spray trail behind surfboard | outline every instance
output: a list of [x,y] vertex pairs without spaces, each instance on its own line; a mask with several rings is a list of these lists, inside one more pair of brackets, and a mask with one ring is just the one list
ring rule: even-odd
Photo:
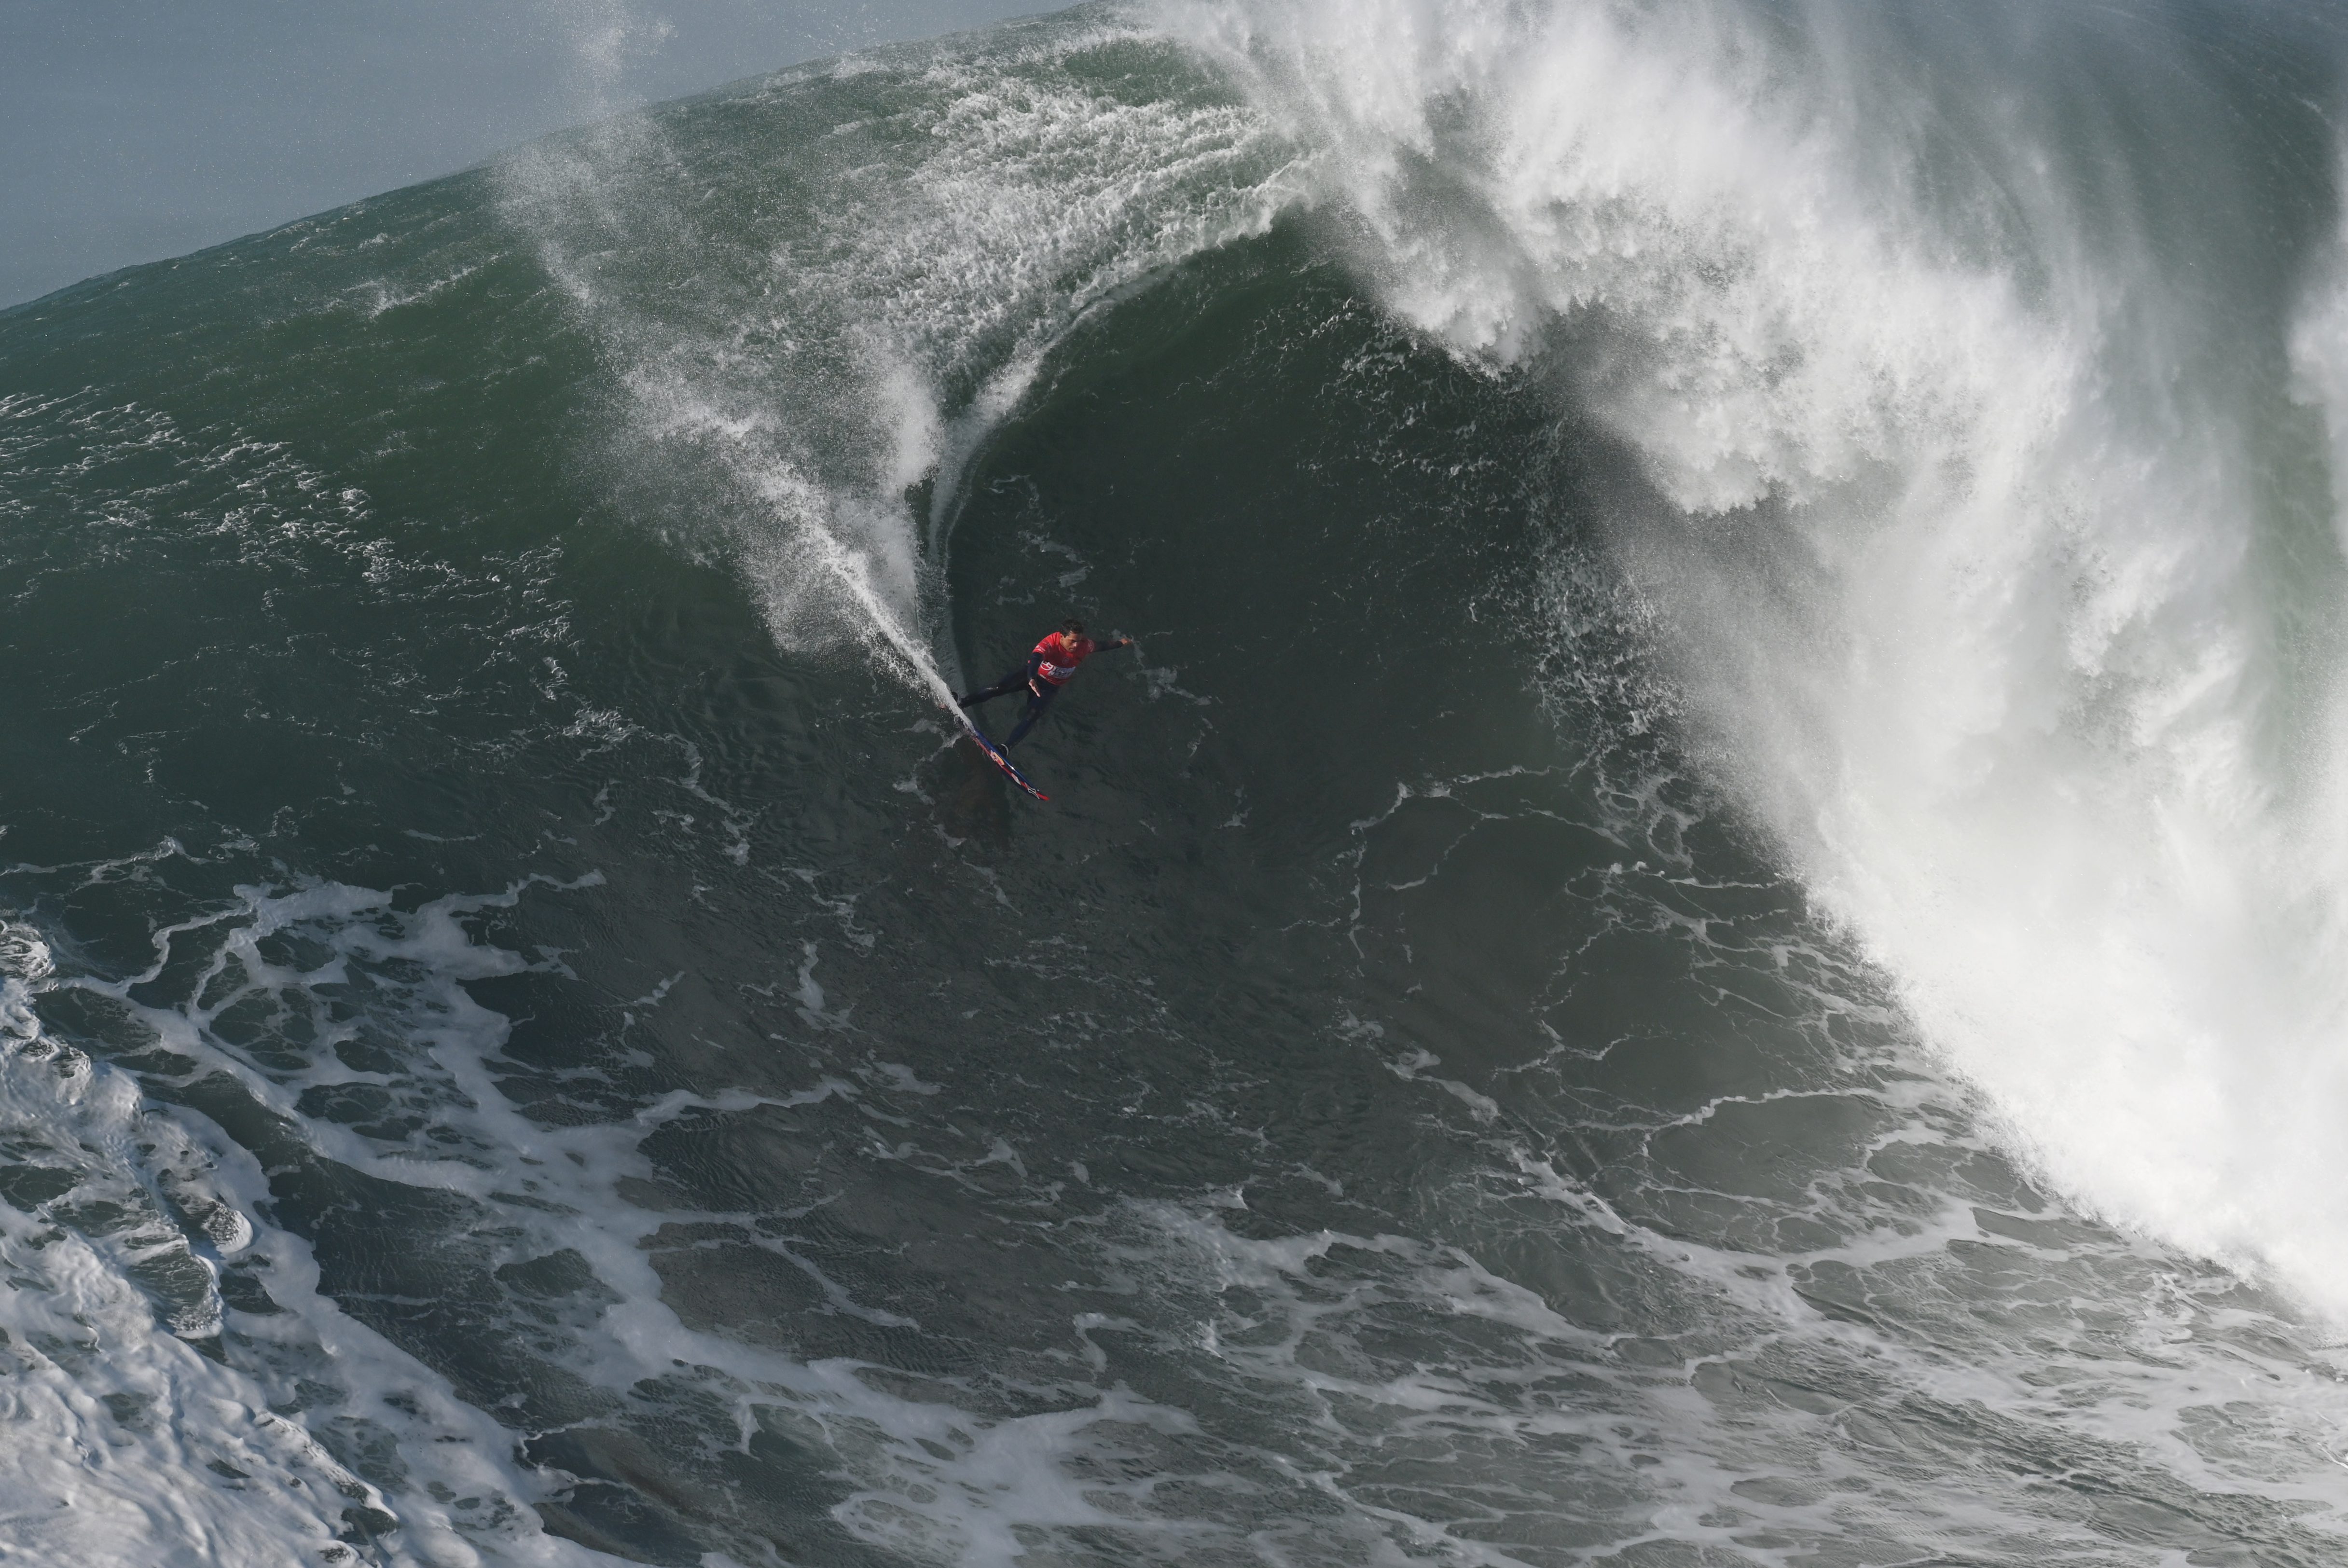
[[[664,114],[626,116],[536,145],[501,162],[494,175],[501,215],[530,245],[613,374],[592,446],[607,479],[753,582],[778,649],[821,654],[866,639],[887,646],[922,688],[960,716],[923,644],[945,620],[945,558],[959,473],[1070,326],[1143,278],[1229,240],[1262,233],[1290,198],[1272,179],[1292,155],[1267,121],[1238,106],[1218,77],[1138,18],[1090,12],[1051,26],[992,35],[969,58],[966,87],[942,99],[927,72],[865,62],[850,68],[861,108],[810,143],[779,119],[761,149],[790,172],[738,197],[680,186],[675,176],[710,146],[734,147],[733,116],[788,116],[803,96],[832,93],[829,67]],[[1155,84],[1141,95],[1097,77],[1105,48]],[[670,262],[682,254],[727,258],[724,265],[680,275]],[[906,137],[886,128],[918,124],[938,133]]]
[[950,713],[993,763],[1014,784],[1039,802],[1051,798],[1031,783],[1010,760],[1002,746],[979,729],[937,667],[931,654],[901,627],[871,580],[866,558],[827,536],[828,548],[819,557],[868,616],[872,635],[880,650],[911,684],[928,694]]

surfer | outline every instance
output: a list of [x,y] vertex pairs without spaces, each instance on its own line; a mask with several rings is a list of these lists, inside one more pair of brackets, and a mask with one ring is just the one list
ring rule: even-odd
[[1084,660],[1096,653],[1134,646],[1129,637],[1101,644],[1086,636],[1083,622],[1071,617],[1036,644],[1023,666],[1016,667],[994,685],[956,699],[964,709],[973,709],[994,698],[1025,688],[1029,694],[1025,712],[1004,743],[1005,746],[1016,744],[1034,726]]

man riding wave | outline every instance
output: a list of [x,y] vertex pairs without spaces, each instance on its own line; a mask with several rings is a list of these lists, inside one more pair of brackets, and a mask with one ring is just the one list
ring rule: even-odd
[[994,685],[956,699],[964,709],[973,709],[994,698],[1025,688],[1029,695],[1025,712],[1004,745],[1015,745],[1035,725],[1084,660],[1096,653],[1135,646],[1130,637],[1099,644],[1086,635],[1083,622],[1072,617],[1062,623],[1061,629],[1039,641],[1023,665],[1015,668]]

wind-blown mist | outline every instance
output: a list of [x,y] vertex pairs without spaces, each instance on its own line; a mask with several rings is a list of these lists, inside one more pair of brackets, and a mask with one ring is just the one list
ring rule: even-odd
[[[963,55],[871,84],[859,119],[834,126],[795,158],[787,187],[713,205],[707,191],[676,184],[680,137],[700,139],[726,119],[787,104],[810,76],[787,73],[764,90],[714,102],[675,123],[633,118],[532,148],[499,169],[508,213],[532,238],[605,355],[622,400],[608,415],[641,482],[688,489],[694,527],[715,528],[756,582],[778,644],[802,654],[869,637],[921,665],[947,630],[942,574],[955,480],[986,430],[1018,401],[1058,333],[1123,285],[1199,250],[1263,229],[1271,214],[1262,130],[1197,77],[1178,96],[1128,106],[1108,102],[1068,62],[1128,34],[1095,27],[1007,28]],[[716,253],[726,262],[680,276],[677,261]]]

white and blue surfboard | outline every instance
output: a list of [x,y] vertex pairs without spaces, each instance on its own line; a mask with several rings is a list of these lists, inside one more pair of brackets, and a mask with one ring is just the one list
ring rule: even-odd
[[1050,797],[1035,787],[1009,759],[1004,749],[973,723],[969,727],[970,733],[988,757],[1006,777],[1036,800],[1048,803]]

